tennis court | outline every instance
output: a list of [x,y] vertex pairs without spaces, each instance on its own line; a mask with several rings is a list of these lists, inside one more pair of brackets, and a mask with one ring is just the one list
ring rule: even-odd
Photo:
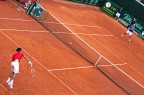
[[[144,81],[143,83],[144,78],[143,75],[144,71],[143,69],[144,65],[142,64],[144,60],[142,55],[144,54],[142,50],[144,46],[142,40],[135,35],[133,35],[132,41],[128,43],[128,37],[121,38],[121,34],[127,30],[124,27],[115,21],[111,18],[104,14],[96,7],[92,7],[76,4],[69,2],[61,0],[60,1],[56,0],[45,0],[40,2],[41,6],[42,6],[46,9],[43,15],[38,21],[42,21],[44,19],[43,23],[39,23],[30,16],[29,16],[23,11],[16,11],[16,3],[12,1],[8,1],[1,3],[0,7],[5,10],[1,10],[0,22],[0,42],[1,46],[0,49],[1,53],[0,72],[0,84],[1,82],[0,89],[0,93],[7,95],[23,95],[25,94],[30,95],[34,94],[39,95],[103,95],[125,95],[129,94],[134,95],[143,95]],[[10,64],[11,60],[11,56],[19,45],[21,47],[24,49],[24,54],[29,57],[33,64],[37,72],[37,78],[32,78],[30,74],[30,69],[25,60],[21,60],[21,69],[20,73],[16,78],[13,91],[9,88],[5,82],[11,70]],[[8,16],[6,12],[12,13],[14,14]]]

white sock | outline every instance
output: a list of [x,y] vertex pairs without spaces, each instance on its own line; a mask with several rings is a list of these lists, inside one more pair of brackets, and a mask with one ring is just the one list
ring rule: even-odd
[[13,85],[14,80],[11,80],[11,85]]
[[11,79],[10,77],[9,77],[6,82],[9,83]]

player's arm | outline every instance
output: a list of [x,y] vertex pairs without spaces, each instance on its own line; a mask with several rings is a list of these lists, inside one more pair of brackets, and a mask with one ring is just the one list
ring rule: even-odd
[[23,56],[30,65],[32,68],[32,64],[30,60],[25,56]]

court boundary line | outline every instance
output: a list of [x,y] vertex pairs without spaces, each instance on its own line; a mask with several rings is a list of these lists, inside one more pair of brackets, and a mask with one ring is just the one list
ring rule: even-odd
[[[113,64],[113,63],[103,56],[96,50],[86,42],[80,37],[76,34],[69,28],[62,23],[61,23],[62,22],[53,15],[49,12],[54,18],[60,22],[63,26],[71,32],[84,43],[89,47],[95,52],[99,54],[101,56],[111,64],[124,74],[129,78],[135,82],[136,83],[143,88],[144,88],[144,86],[134,79],[129,75],[125,72]],[[48,12],[47,9],[46,11]],[[111,34],[111,33],[110,32],[110,34]]]
[[[76,34],[74,32],[62,23],[61,23],[62,22],[58,19],[45,9],[44,10],[46,11],[51,14],[51,15],[63,25],[65,26],[63,27],[66,27],[70,32],[74,33],[75,36],[77,37],[88,46],[93,50],[95,50],[93,51],[99,54],[99,55],[103,57],[103,58],[109,62],[111,63],[109,64],[111,64],[119,70],[128,77],[136,83],[143,88],[144,88],[144,86],[142,85],[130,76],[125,72],[113,64],[113,63],[103,56],[97,51],[86,42],[80,37]],[[114,36],[115,38],[119,40],[119,39]],[[120,42],[122,43],[121,40]],[[123,44],[125,45],[124,42]],[[12,0],[10,0],[10,1],[11,1]],[[103,29],[104,29],[104,28],[103,27]],[[109,31],[108,30],[108,32],[109,32]],[[111,33],[110,32],[110,34],[111,34]]]
[[0,17],[0,20],[8,20],[17,21],[30,22],[35,22],[37,21],[33,20],[21,19],[9,18]]
[[140,76],[144,77],[144,75],[136,71],[133,67],[128,64],[128,66],[138,73]]
[[102,36],[112,36],[114,35],[110,35],[100,34],[95,34],[91,33],[93,34],[80,33],[72,33],[60,32],[51,32],[54,34],[70,34],[68,35],[72,34],[85,35],[89,35]]
[[[126,63],[124,60],[114,53],[110,50],[108,50],[110,49],[105,46],[100,42],[94,38],[95,37],[89,36],[91,37],[96,41],[99,43],[105,48],[117,57],[121,59],[119,60],[121,60]],[[127,63],[127,65],[131,68],[141,76],[144,77],[144,75],[139,72],[132,67],[132,66]],[[116,52],[117,52],[117,51],[116,50]]]
[[84,69],[96,67],[97,66],[80,66],[82,67],[78,67],[66,68],[54,69],[49,69],[49,71],[56,71],[69,70],[73,70]]
[[[95,66],[97,65],[94,65],[90,66],[82,66],[78,67],[66,68],[53,69],[49,69],[49,71],[60,71],[69,70],[73,70],[84,69],[97,67],[108,66],[113,66],[111,65],[99,65]],[[126,65],[126,63],[122,63],[124,64],[114,64],[116,65],[120,65],[118,66],[122,65]]]
[[8,89],[0,83],[0,85],[7,93],[8,91],[8,94],[12,95],[14,94],[10,93]]
[[0,29],[0,31],[23,31],[32,32],[36,32],[41,33],[42,32],[46,32],[46,33],[50,31],[46,30],[48,31],[40,30],[28,30],[16,29],[6,29],[2,28],[4,29]]
[[[105,67],[112,66],[114,65],[97,65],[97,67]],[[127,65],[127,63],[122,63],[124,64],[114,64],[118,66]]]
[[[42,67],[52,75],[61,83],[66,87],[73,93],[76,95],[78,94],[73,90],[60,79],[54,74],[50,71],[42,64],[30,54],[23,48],[23,51],[28,55],[34,60]],[[4,33],[1,31],[0,32],[1,33],[6,37],[17,46],[20,47],[22,47],[18,44],[8,36]]]
[[[90,37],[100,44],[100,45],[110,52],[116,57],[125,63],[127,63],[125,61],[113,52],[108,48],[105,46],[100,42],[93,37],[91,35]],[[117,51],[116,50],[116,52],[117,52]]]
[[[85,25],[77,24],[63,23],[63,24],[71,26],[85,27],[91,27],[100,28],[104,28],[96,25]],[[31,22],[35,22],[35,20],[33,20],[21,19],[7,18],[0,17],[0,20],[6,20],[19,21]],[[60,23],[54,22],[40,21],[39,22],[49,23],[58,24],[62,24]],[[25,11],[24,10],[24,12],[25,12]]]
[[8,92],[8,89],[0,83],[0,86],[5,90]]
[[99,61],[102,57],[101,55],[97,61],[96,61],[95,65],[97,65]]
[[[44,31],[45,30],[30,30],[16,29],[11,29],[13,28],[9,29],[3,28],[4,29],[0,29],[2,31],[21,31],[34,32],[39,33],[46,32],[44,33],[50,32],[48,30]],[[110,35],[100,34],[95,34],[91,33],[93,34],[80,33],[76,33],[74,34],[83,35],[88,35],[101,36],[110,36],[110,37],[114,35]],[[69,34],[69,35],[74,33],[59,32],[52,32],[50,33],[57,34]]]

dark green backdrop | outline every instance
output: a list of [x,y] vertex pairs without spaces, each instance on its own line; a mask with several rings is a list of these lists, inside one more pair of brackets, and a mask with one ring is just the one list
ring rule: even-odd
[[130,13],[141,21],[143,21],[144,23],[144,6],[143,6],[136,1],[134,0],[110,0],[112,1],[123,7],[124,7],[124,9]]

